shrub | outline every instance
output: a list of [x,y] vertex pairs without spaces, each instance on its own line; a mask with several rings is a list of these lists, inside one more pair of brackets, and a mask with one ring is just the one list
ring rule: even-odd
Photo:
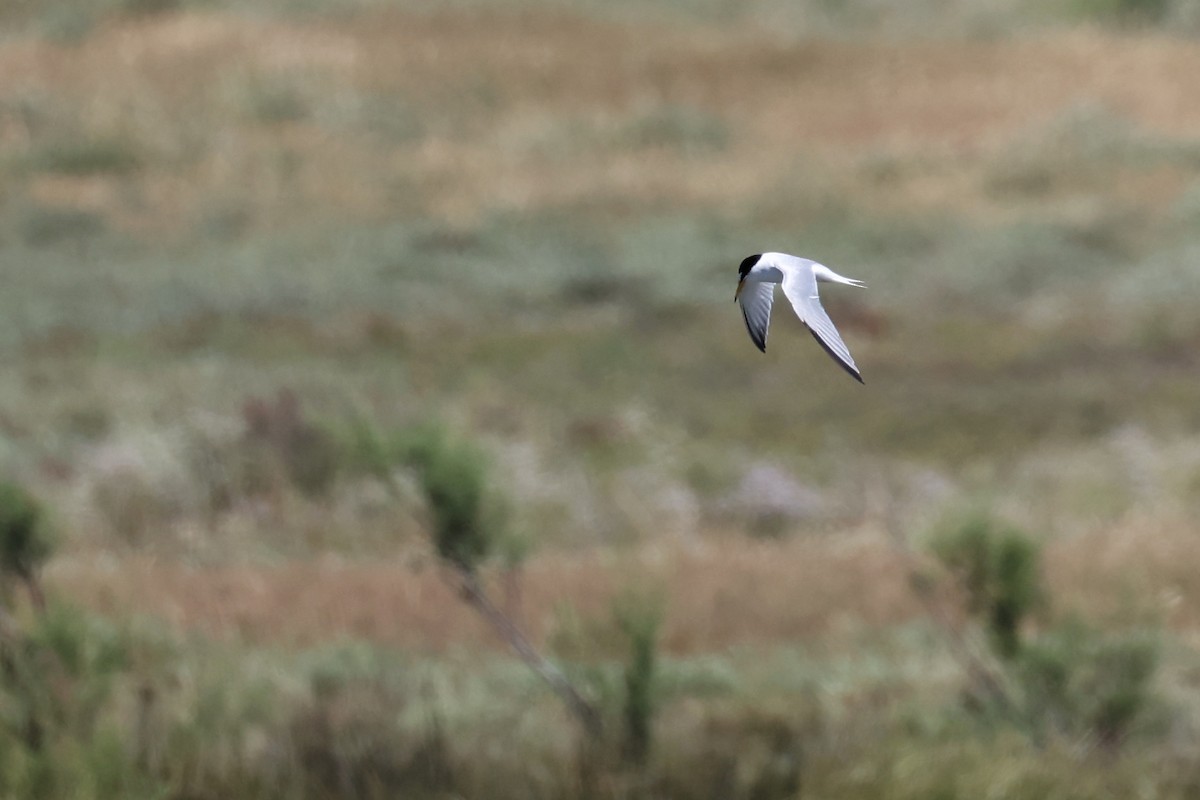
[[1038,568],[1039,546],[1023,531],[980,513],[976,513],[946,525],[935,532],[931,545],[934,554],[956,577],[967,597],[968,610],[985,624],[998,655],[1011,660],[1019,652],[1021,624],[1042,598]]
[[1017,671],[1030,721],[1040,735],[1051,731],[1076,736],[1093,736],[1101,746],[1112,747],[1121,743],[1153,701],[1152,684],[1160,660],[1157,639],[1148,633],[1103,634],[1078,621],[1071,621],[1042,635],[1026,646],[1017,664]]
[[981,514],[975,514],[938,530],[931,543],[935,555],[955,574],[966,596],[967,610],[987,628],[993,653],[1002,662],[1004,680],[995,680],[1007,717],[1022,724],[1037,739],[1053,733],[1076,737],[1090,737],[1101,746],[1111,748],[1121,744],[1153,701],[1152,687],[1160,656],[1155,635],[1145,632],[1106,634],[1071,620],[1036,636],[1021,638],[1021,624],[1043,596],[1038,567],[1039,549],[1026,533]]
[[0,797],[112,797],[145,796],[154,781],[137,767],[132,749],[127,747],[112,718],[119,677],[126,673],[128,665],[125,637],[108,623],[65,605],[54,604],[22,632],[0,643],[0,709],[0,760],[7,756],[4,770],[0,770]]
[[458,572],[462,597],[504,638],[527,665],[557,692],[593,742],[599,740],[603,725],[597,710],[559,669],[543,656],[514,621],[487,596],[476,568],[504,542],[506,528],[503,508],[487,483],[487,472],[482,453],[468,443],[452,440],[441,426],[434,424],[413,428],[403,445],[406,460],[414,468],[431,517],[431,532],[438,555]]
[[635,600],[627,600],[614,608],[614,615],[621,630],[628,639],[630,650],[624,673],[625,694],[624,707],[624,730],[623,756],[634,764],[643,765],[650,752],[652,741],[652,724],[656,702],[655,694],[658,636],[662,615],[659,605]]
[[421,490],[429,510],[434,542],[440,557],[471,572],[493,551],[503,532],[501,511],[495,498],[488,490],[486,467],[483,454],[469,443],[453,441],[441,427],[433,425],[413,429],[405,446],[406,459],[416,470]]
[[24,488],[12,483],[0,483],[0,572],[17,578],[27,584],[37,604],[42,605],[40,589],[38,585],[37,576],[41,566],[52,552],[53,542],[40,505]]

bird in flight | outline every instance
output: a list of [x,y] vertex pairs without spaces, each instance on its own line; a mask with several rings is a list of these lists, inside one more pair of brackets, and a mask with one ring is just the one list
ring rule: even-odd
[[863,282],[838,275],[823,265],[811,260],[781,253],[764,253],[749,256],[741,262],[735,300],[739,302],[751,340],[764,353],[776,283],[782,284],[783,290],[800,320],[805,323],[816,340],[834,360],[854,378],[863,384],[860,373],[847,347],[820,303],[817,282],[831,282],[866,288]]

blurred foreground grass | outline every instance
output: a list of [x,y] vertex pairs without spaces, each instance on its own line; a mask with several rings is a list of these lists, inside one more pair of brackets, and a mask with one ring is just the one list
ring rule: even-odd
[[[41,754],[28,756],[5,740],[2,788],[12,796],[356,797],[575,797],[588,777],[576,731],[522,667],[495,657],[484,662],[466,655],[429,659],[353,641],[286,653],[180,640],[146,623],[116,625],[59,609],[45,623],[55,643],[84,647],[78,675],[63,679],[87,710],[58,723]],[[951,702],[955,669],[934,635],[919,625],[864,639],[843,653],[786,646],[688,659],[669,659],[659,667],[655,747],[644,768],[622,767],[613,756],[601,755],[604,764],[594,796],[729,797],[967,797],[991,791],[1010,797],[1121,797],[1137,791],[1152,797],[1186,797],[1195,789],[1194,761],[1186,754],[1153,745],[1171,723],[1165,707],[1152,712],[1147,729],[1116,754],[1084,756],[1062,740],[1038,747],[1009,722],[982,719]],[[617,686],[617,665],[602,661],[591,666],[592,686]]]
[[[1196,513],[1200,505],[1200,321],[1200,105],[1194,12],[1185,2],[909,3],[903,13],[876,3],[513,3],[125,2],[11,3],[0,11],[0,469],[42,498],[61,540],[46,576],[53,607],[45,617],[7,597],[50,677],[45,695],[5,694],[0,797],[577,796],[588,785],[606,797],[1187,797],[1196,787]],[[664,594],[655,745],[645,765],[587,764],[568,720],[460,607],[431,562],[421,502],[390,497],[370,467],[397,431],[434,415],[483,444],[512,506],[514,537],[488,576],[515,614],[618,714],[620,638],[596,621],[629,584],[661,586]],[[1094,730],[1051,724],[1048,736],[972,706],[944,625],[928,620],[897,547],[961,504],[980,504],[1038,534],[1050,613],[1030,618],[1023,687],[1053,687],[1059,657],[1087,663],[1063,674],[1058,698],[1104,691],[1107,658],[1137,673],[1140,635],[1156,637],[1161,665],[1129,735],[1113,748]],[[864,370],[866,388],[850,383],[782,312],[766,357],[753,351],[731,302],[737,261],[767,248],[805,253],[871,285],[865,294],[826,290],[824,300]],[[45,746],[30,748],[21,702],[57,725]]]

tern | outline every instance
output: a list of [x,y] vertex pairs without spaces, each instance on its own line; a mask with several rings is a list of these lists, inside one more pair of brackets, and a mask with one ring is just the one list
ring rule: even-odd
[[865,288],[865,283],[839,275],[823,265],[811,260],[783,253],[770,252],[748,256],[741,262],[735,300],[740,304],[748,331],[753,342],[764,354],[774,295],[774,286],[779,283],[797,315],[824,349],[844,370],[861,383],[863,379],[846,345],[820,303],[817,282],[830,282]]

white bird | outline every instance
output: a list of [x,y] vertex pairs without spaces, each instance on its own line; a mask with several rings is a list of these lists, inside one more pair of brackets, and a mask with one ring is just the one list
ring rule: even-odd
[[783,290],[798,317],[809,329],[818,343],[853,377],[863,384],[862,378],[848,348],[820,303],[817,282],[831,282],[866,288],[863,282],[838,275],[825,266],[811,260],[782,253],[752,254],[741,262],[735,300],[740,304],[751,339],[760,350],[765,352],[775,284],[782,284]]

